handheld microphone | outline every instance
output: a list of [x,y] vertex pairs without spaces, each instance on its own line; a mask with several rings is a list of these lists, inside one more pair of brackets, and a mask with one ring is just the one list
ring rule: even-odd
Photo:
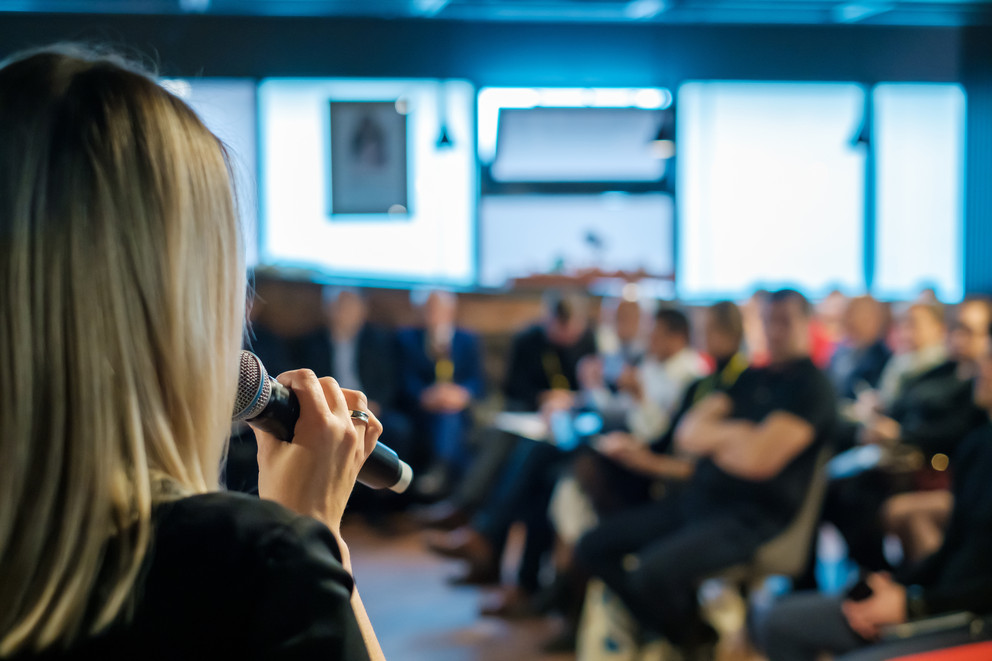
[[[241,354],[239,381],[233,421],[250,421],[255,426],[286,442],[292,442],[295,424],[300,414],[299,401],[294,393],[269,375],[258,357],[250,351],[243,350]],[[358,475],[358,481],[371,488],[378,489],[387,488],[398,493],[406,491],[412,481],[413,473],[411,467],[400,459],[393,450],[379,442],[366,460]]]

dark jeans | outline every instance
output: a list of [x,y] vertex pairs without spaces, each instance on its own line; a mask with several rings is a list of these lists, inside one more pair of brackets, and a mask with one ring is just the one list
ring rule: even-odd
[[723,570],[750,559],[758,547],[777,532],[777,527],[745,515],[731,512],[703,515],[686,509],[682,498],[674,497],[626,511],[604,521],[580,540],[576,549],[576,558],[581,566],[592,575],[601,578],[624,602],[644,628],[662,634],[677,646],[696,642],[705,628],[699,614],[697,591],[701,581]]
[[524,522],[526,529],[526,540],[518,576],[519,585],[527,591],[535,591],[539,586],[538,579],[543,558],[554,544],[554,531],[548,516],[550,500],[566,455],[553,445],[527,439],[518,439],[504,467],[497,485],[486,504],[473,518],[472,527],[483,535],[499,553],[504,548],[510,527],[515,522]]
[[890,477],[880,470],[870,470],[853,477],[830,481],[825,497],[822,516],[822,520],[833,523],[841,533],[848,545],[849,557],[860,566],[872,571],[882,571],[891,568],[883,553],[884,537],[880,517],[883,504],[895,491]]
[[492,428],[479,430],[476,440],[477,452],[459,483],[451,501],[458,507],[473,512],[481,508],[490,498],[493,491],[496,487],[507,463],[517,445],[522,439],[514,435]]
[[841,611],[841,598],[811,592],[791,595],[775,605],[759,628],[758,640],[762,642],[770,661],[816,661],[822,653],[837,655],[838,661],[880,661],[914,653],[936,650],[967,643],[973,640],[968,631],[955,631],[933,634],[895,642],[872,644],[859,636],[849,626]]

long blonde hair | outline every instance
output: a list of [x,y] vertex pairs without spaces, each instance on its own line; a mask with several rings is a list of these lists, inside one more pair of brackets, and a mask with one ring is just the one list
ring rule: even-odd
[[0,655],[70,645],[124,617],[149,543],[157,478],[191,494],[216,489],[234,398],[245,291],[243,254],[224,148],[187,106],[141,71],[118,59],[63,47],[19,55],[0,68]]

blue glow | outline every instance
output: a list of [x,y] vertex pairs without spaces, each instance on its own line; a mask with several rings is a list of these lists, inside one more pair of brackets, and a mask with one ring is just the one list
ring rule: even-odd
[[924,288],[933,287],[944,302],[957,302],[963,297],[963,229],[965,117],[966,97],[962,87],[954,84],[881,84],[874,89],[873,141],[877,161],[875,294],[883,298],[912,299]]

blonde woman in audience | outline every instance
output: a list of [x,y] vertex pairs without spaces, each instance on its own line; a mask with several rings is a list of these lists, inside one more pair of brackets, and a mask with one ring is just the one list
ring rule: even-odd
[[15,57],[0,69],[0,377],[0,657],[22,659],[383,658],[351,577],[349,553],[339,533],[341,514],[361,466],[382,430],[376,420],[353,425],[350,411],[365,409],[365,397],[306,371],[287,372],[278,378],[299,396],[301,411],[292,445],[259,432],[260,499],[218,492],[218,475],[235,399],[245,302],[244,263],[224,148],[187,106],[145,74],[116,59],[68,49],[50,49]]

